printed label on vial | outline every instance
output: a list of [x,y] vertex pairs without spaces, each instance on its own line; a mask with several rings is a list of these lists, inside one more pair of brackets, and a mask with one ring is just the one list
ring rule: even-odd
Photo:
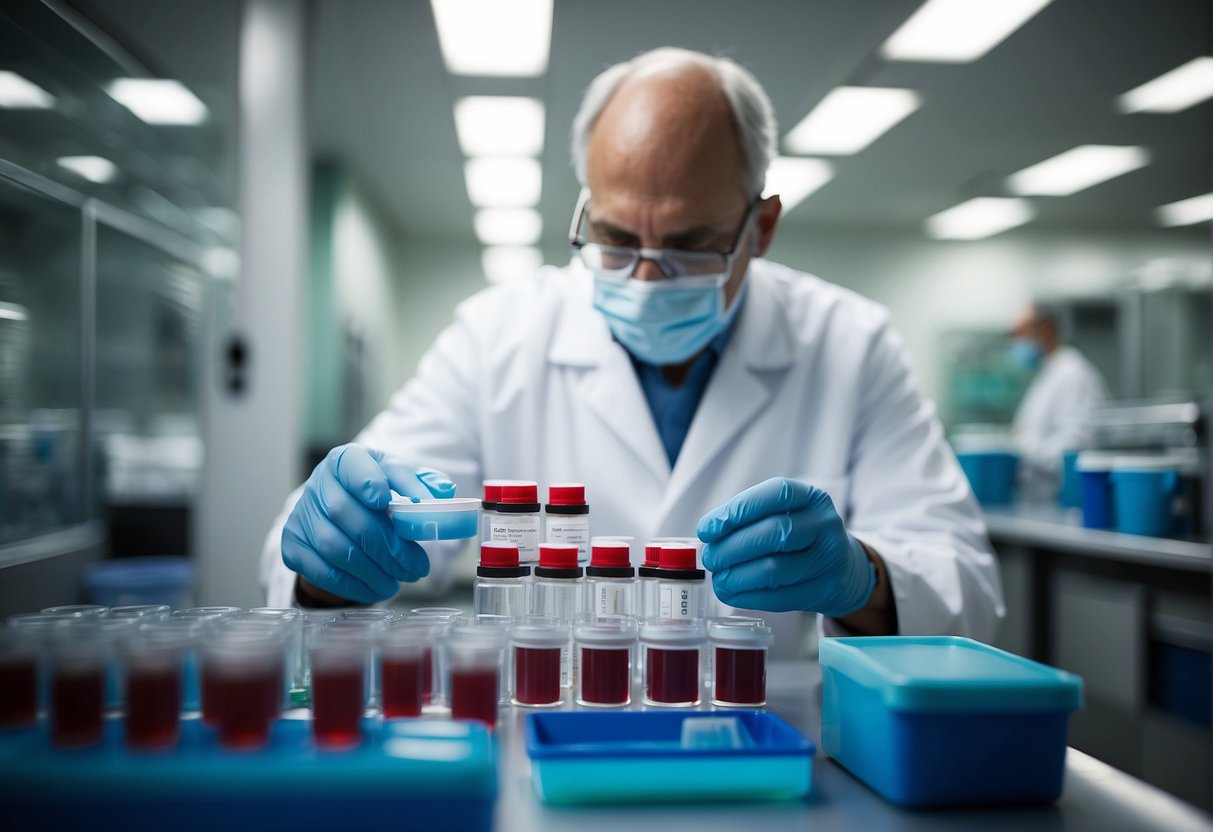
[[573,545],[577,545],[579,549],[578,557],[580,561],[584,561],[588,558],[590,537],[588,519],[585,515],[570,517],[561,517],[549,515],[547,519],[546,534],[546,542]]
[[659,618],[691,618],[690,601],[690,591],[686,588],[677,586],[663,585],[659,587]]
[[630,610],[625,608],[625,595],[626,589],[625,585],[598,582],[596,586],[595,606],[597,614],[606,615],[619,615],[630,614]]
[[539,515],[517,515],[499,514],[493,518],[491,532],[491,542],[513,544],[519,547],[520,559],[521,563],[532,563],[538,559],[539,528]]

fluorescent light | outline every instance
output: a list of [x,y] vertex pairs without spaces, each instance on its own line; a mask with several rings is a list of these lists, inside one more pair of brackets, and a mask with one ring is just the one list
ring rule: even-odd
[[188,89],[176,80],[166,79],[147,79],[123,78],[112,81],[107,88],[110,95],[146,123],[157,125],[197,125],[206,120],[208,113],[206,106]]
[[538,161],[528,158],[474,158],[465,162],[465,172],[468,195],[473,205],[482,208],[503,208],[532,207],[538,203],[541,192],[541,169]]
[[487,280],[491,283],[496,283],[525,278],[534,274],[543,264],[543,256],[539,249],[531,246],[489,246],[482,253],[482,266]]
[[87,156],[70,156],[60,157],[57,161],[60,166],[74,173],[91,182],[98,184],[105,184],[111,182],[117,177],[118,169],[114,163],[102,157],[85,155]]
[[465,156],[537,156],[541,154],[544,142],[544,105],[536,98],[501,96],[472,96],[459,99],[455,105],[455,120],[459,142]]
[[1052,0],[927,0],[881,46],[881,56],[888,60],[952,63],[972,62],[985,55],[1045,7]]
[[1148,152],[1142,147],[1130,146],[1082,145],[1013,174],[1007,180],[1007,187],[1014,194],[1025,195],[1067,196],[1145,166],[1150,160]]
[[921,98],[913,90],[886,88],[841,86],[829,92],[806,117],[787,134],[783,143],[790,152],[801,154],[850,154],[859,152],[919,107]]
[[944,240],[973,240],[991,236],[1029,222],[1036,214],[1029,201],[1017,198],[995,198],[983,197],[969,200],[928,218],[925,224],[926,233],[933,238]]
[[528,208],[492,208],[479,210],[475,216],[474,225],[477,236],[483,245],[532,245],[540,240],[542,232],[542,219],[538,211]]
[[23,305],[5,302],[0,302],[0,320],[26,321],[28,318],[28,313],[27,308]]
[[1172,113],[1181,111],[1213,97],[1213,57],[1203,56],[1192,60],[1158,77],[1123,94],[1116,99],[1117,109],[1123,113],[1149,112]]
[[1213,221],[1213,192],[1160,206],[1155,211],[1156,217],[1160,225],[1174,227]]
[[544,75],[548,66],[551,38],[552,0],[431,0],[441,50],[447,70],[455,75],[533,77]]
[[15,109],[45,109],[53,107],[56,99],[45,90],[17,73],[6,70],[0,70],[0,108]]
[[785,212],[790,210],[829,181],[833,176],[833,168],[828,162],[818,159],[778,157],[772,160],[766,175],[766,186],[763,197],[779,194],[782,207]]

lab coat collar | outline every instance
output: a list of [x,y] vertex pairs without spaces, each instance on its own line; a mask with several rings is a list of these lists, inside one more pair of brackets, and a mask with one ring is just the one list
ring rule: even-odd
[[[790,366],[793,355],[793,341],[787,316],[779,300],[776,282],[768,261],[757,259],[750,264],[746,297],[726,346],[726,352],[737,350],[744,366],[756,370],[780,370]],[[578,260],[573,260],[563,271],[562,278],[568,279],[568,296],[548,350],[548,360],[556,364],[590,367],[602,365],[614,350],[622,349],[613,339],[605,319],[593,306],[593,277]]]

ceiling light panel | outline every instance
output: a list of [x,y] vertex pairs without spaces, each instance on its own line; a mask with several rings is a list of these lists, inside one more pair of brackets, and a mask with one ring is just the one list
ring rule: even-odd
[[1116,108],[1124,114],[1142,112],[1169,113],[1179,112],[1213,97],[1213,57],[1203,56],[1192,60],[1154,79],[1123,94],[1116,99]]
[[887,60],[950,63],[965,63],[979,60],[1049,4],[1052,0],[927,0],[881,46],[881,56]]
[[70,156],[60,157],[56,162],[62,167],[91,182],[98,184],[107,184],[117,178],[118,170],[117,166],[109,160],[98,156],[85,155],[83,156]]
[[992,236],[1031,221],[1035,216],[1035,211],[1027,200],[1016,198],[997,198],[983,197],[969,200],[928,218],[925,223],[925,230],[928,235],[938,240],[974,240]]
[[112,81],[107,88],[109,94],[143,121],[151,125],[191,126],[203,123],[208,117],[208,109],[192,92],[178,81],[170,79],[147,79],[125,78]]
[[530,246],[488,246],[482,253],[482,266],[487,280],[492,284],[531,277],[543,264],[543,257],[540,249]]
[[1012,194],[1024,195],[1067,196],[1143,167],[1150,162],[1149,153],[1141,146],[1082,145],[1013,174],[1007,180],[1007,187]]
[[469,198],[473,205],[479,208],[509,208],[532,207],[538,204],[541,192],[541,168],[538,161],[528,158],[472,158],[465,163],[465,176]]
[[505,96],[471,96],[457,100],[454,111],[457,133],[461,149],[466,156],[537,156],[542,153],[544,141],[544,104],[536,98]]
[[491,208],[478,210],[474,219],[475,231],[480,242],[485,245],[533,245],[540,240],[542,233],[542,219],[538,211],[528,208]]
[[1213,192],[1160,206],[1155,212],[1156,218],[1159,224],[1168,227],[1178,227],[1213,221]]
[[778,157],[772,160],[766,176],[766,185],[763,196],[779,195],[783,211],[788,211],[826,184],[833,176],[833,167],[827,162],[819,159],[784,157]]
[[815,108],[786,135],[783,146],[790,152],[800,154],[853,154],[862,150],[921,106],[917,92],[907,89],[841,86],[829,92]]
[[19,74],[8,70],[0,70],[0,108],[11,109],[48,109],[54,106],[56,99],[48,92]]
[[547,71],[551,42],[552,0],[431,0],[440,47],[447,70],[455,75],[522,77],[539,77]]

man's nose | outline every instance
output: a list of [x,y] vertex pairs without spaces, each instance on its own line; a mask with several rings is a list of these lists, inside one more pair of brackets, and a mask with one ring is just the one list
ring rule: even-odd
[[666,276],[656,262],[646,258],[642,258],[637,264],[633,274],[634,279],[646,281],[656,281],[664,279]]

